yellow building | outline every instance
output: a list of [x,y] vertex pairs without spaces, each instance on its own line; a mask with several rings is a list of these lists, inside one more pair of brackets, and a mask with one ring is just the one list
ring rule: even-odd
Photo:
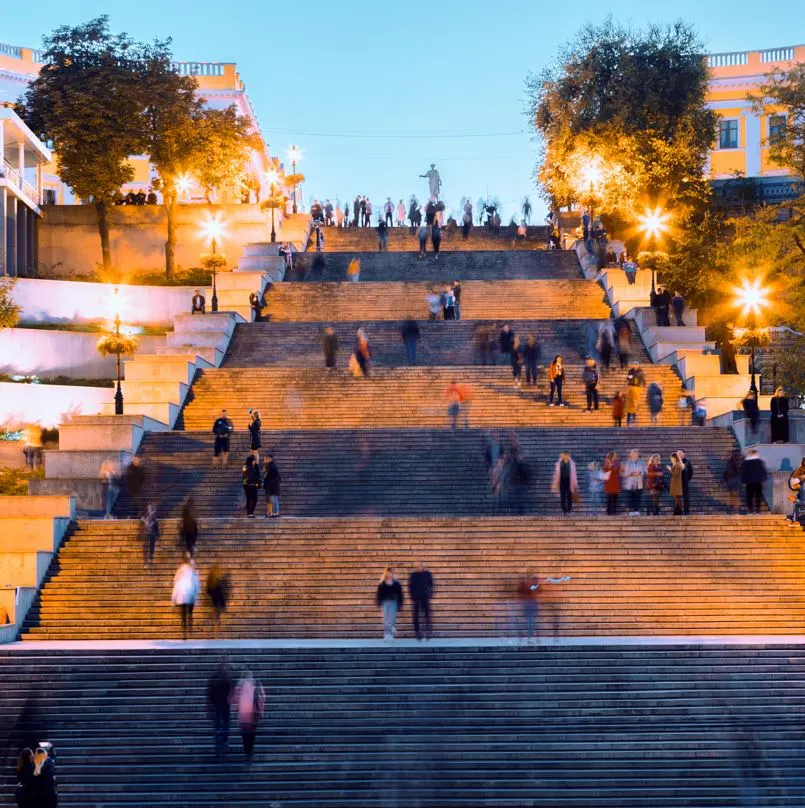
[[[250,120],[254,130],[260,133],[259,123],[235,64],[214,62],[180,62],[173,63],[179,74],[194,76],[199,84],[198,94],[210,108],[223,109],[233,104],[240,114]],[[0,104],[12,104],[25,94],[28,84],[37,76],[43,65],[43,55],[39,50],[0,43]],[[55,161],[44,168],[42,187],[42,202],[46,204],[69,204],[76,201],[70,189],[59,180]],[[135,174],[134,181],[123,188],[123,193],[142,190],[147,192],[153,181],[155,173],[147,155],[134,155],[130,158]],[[268,189],[264,187],[264,173],[273,166],[267,145],[263,138],[263,149],[252,154],[252,176],[259,187],[261,196],[267,195]],[[192,185],[184,190],[184,202],[203,198],[203,190]],[[218,202],[241,201],[227,198],[218,198]]]
[[792,198],[802,192],[797,182],[792,182],[788,171],[774,164],[769,157],[769,144],[777,133],[785,129],[787,118],[787,110],[772,108],[760,116],[753,109],[751,96],[759,96],[761,87],[767,79],[768,74],[791,69],[795,64],[805,62],[805,45],[762,50],[712,54],[707,56],[711,77],[707,103],[720,117],[716,141],[709,157],[708,172],[716,190],[723,189],[737,177],[751,178],[758,201],[774,202]]

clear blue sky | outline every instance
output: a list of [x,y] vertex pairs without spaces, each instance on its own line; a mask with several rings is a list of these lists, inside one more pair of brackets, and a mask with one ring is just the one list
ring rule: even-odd
[[679,0],[664,5],[641,0],[612,0],[582,13],[582,4],[523,0],[519,5],[472,0],[455,3],[394,3],[306,2],[302,0],[239,0],[227,3],[209,0],[144,0],[110,3],[106,0],[42,0],[31,6],[20,2],[4,4],[0,41],[38,47],[43,33],[60,24],[74,24],[108,12],[113,28],[143,39],[171,36],[178,60],[236,61],[273,152],[282,154],[294,142],[305,152],[301,166],[308,179],[303,195],[335,198],[367,193],[375,202],[426,193],[426,181],[417,178],[435,161],[442,177],[444,198],[454,206],[464,194],[499,196],[507,219],[525,195],[538,196],[532,177],[535,155],[523,114],[523,78],[552,60],[558,49],[587,20],[600,21],[609,9],[617,20],[639,25],[683,19],[696,25],[709,52],[765,48],[805,43],[801,1],[775,0],[768,7],[747,1]]

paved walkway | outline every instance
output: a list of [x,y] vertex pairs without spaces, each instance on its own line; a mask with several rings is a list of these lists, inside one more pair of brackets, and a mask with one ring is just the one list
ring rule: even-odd
[[[512,639],[494,637],[476,638],[442,638],[424,642],[408,639],[386,642],[382,640],[338,639],[192,640],[188,641],[170,640],[141,641],[137,640],[15,642],[0,646],[0,650],[24,653],[37,653],[59,651],[142,651],[187,649],[238,650],[376,648],[463,648],[506,647],[526,644]],[[805,645],[805,635],[713,635],[693,636],[679,635],[675,636],[575,637],[555,640],[542,638],[530,645],[542,647],[592,648],[601,647],[692,647]]]

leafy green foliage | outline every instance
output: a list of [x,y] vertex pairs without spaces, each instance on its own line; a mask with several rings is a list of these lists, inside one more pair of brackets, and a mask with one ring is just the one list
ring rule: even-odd
[[21,311],[21,307],[15,303],[13,296],[13,290],[15,283],[15,279],[8,276],[2,276],[0,279],[0,328],[12,328],[17,325]]
[[138,81],[138,67],[141,55],[139,46],[126,34],[111,34],[107,16],[101,16],[82,25],[60,27],[44,40],[44,58],[47,65],[30,85],[22,106],[23,117],[32,129],[54,145],[58,157],[59,175],[78,197],[95,205],[102,246],[103,264],[105,271],[112,269],[107,210],[121,186],[133,179],[133,169],[126,158],[142,151],[141,111],[142,89]]
[[805,395],[805,338],[800,338],[792,349],[781,353],[776,357],[777,369],[777,382],[784,387],[789,394],[793,393]]
[[98,340],[96,347],[99,353],[105,356],[110,355],[119,356],[132,354],[136,351],[138,344],[138,339],[127,335],[111,333],[103,336]]

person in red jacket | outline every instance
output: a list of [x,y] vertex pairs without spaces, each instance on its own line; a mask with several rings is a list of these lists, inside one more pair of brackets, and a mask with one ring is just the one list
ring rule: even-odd
[[607,515],[617,515],[618,504],[618,500],[621,489],[620,470],[620,463],[616,452],[612,451],[608,453],[602,469],[604,478],[604,490],[607,496]]

